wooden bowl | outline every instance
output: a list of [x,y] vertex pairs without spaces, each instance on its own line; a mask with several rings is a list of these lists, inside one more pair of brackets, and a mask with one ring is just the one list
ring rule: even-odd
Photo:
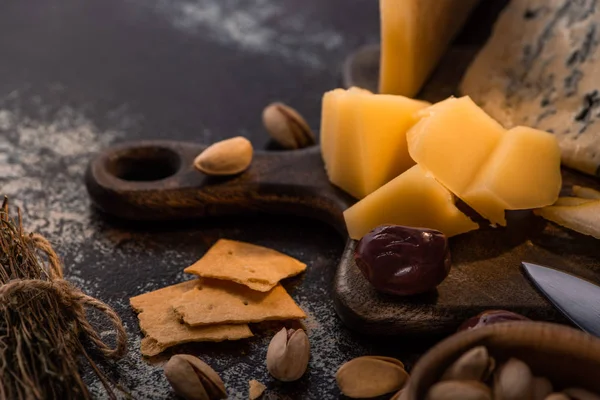
[[529,365],[535,375],[549,377],[557,390],[575,386],[589,390],[595,393],[600,393],[600,339],[578,330],[562,325],[539,322],[525,322],[503,323],[457,333],[431,348],[418,362],[413,369],[408,388],[407,400],[423,400],[431,386],[438,381],[445,370],[461,355],[471,348],[481,345],[486,346],[489,352],[497,360],[497,365],[512,357],[518,358]]

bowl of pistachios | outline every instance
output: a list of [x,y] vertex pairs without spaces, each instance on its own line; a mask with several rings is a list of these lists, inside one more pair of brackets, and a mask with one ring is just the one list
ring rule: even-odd
[[444,400],[448,399],[479,400],[510,400],[515,399],[538,400],[600,400],[600,339],[578,330],[564,325],[529,321],[520,321],[491,325],[459,332],[436,345],[422,357],[414,368],[406,392],[406,400]]

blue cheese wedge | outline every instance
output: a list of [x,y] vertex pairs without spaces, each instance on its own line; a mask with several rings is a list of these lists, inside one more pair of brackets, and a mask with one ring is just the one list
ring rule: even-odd
[[490,39],[472,63],[462,81],[459,91],[469,96],[488,113],[507,128],[524,125],[554,133],[559,141],[563,164],[589,174],[600,176],[600,0],[512,0],[497,21]]

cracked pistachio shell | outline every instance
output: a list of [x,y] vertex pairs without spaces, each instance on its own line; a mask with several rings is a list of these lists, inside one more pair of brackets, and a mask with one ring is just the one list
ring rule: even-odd
[[494,389],[494,400],[515,400],[530,399],[533,394],[533,377],[529,366],[523,362],[515,358],[511,358],[499,368],[495,376]]
[[266,362],[269,373],[275,378],[281,381],[294,381],[299,379],[305,372],[308,366],[310,355],[310,345],[305,331],[301,329],[297,330],[283,328],[272,338],[267,351],[267,357]]
[[464,400],[492,400],[492,394],[490,388],[484,384],[478,381],[463,381],[454,380],[450,381],[446,381],[438,382],[430,388],[426,400],[455,400],[459,399]]
[[365,398],[374,397],[397,391],[403,387],[409,377],[401,362],[395,359],[387,357],[369,356],[364,356],[353,359],[347,362],[340,367],[336,374],[336,379],[338,386],[344,395],[353,398]]
[[208,175],[232,175],[240,173],[244,171],[250,166],[253,155],[253,149],[252,145],[246,138],[240,137],[236,137],[218,142],[208,147],[195,158],[194,163],[194,167],[200,171]]
[[305,120],[299,113],[290,107],[280,103],[273,103],[264,108],[262,116],[263,123],[267,131],[272,138],[283,147],[287,149],[298,149],[313,145],[316,141],[314,134]]
[[198,358],[188,355],[174,355],[167,363],[164,368],[164,372],[175,393],[186,400],[212,400],[223,399],[227,397],[226,389],[223,382],[217,373],[209,366]]
[[495,363],[488,353],[487,348],[481,345],[470,350],[465,353],[447,369],[442,378],[442,380],[471,380],[484,381],[489,375]]

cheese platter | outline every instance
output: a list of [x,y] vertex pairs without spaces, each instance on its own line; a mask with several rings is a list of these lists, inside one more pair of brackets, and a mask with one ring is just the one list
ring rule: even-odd
[[[600,281],[599,183],[596,176],[597,48],[595,2],[518,0],[489,3],[471,0],[380,1],[381,45],[367,45],[348,57],[343,67],[343,87],[322,93],[320,129],[316,136],[300,114],[283,103],[270,103],[262,113],[264,127],[278,145],[278,151],[254,150],[250,141],[241,137],[210,143],[157,140],[131,141],[103,149],[90,161],[85,178],[88,194],[99,211],[130,221],[178,221],[243,215],[290,215],[330,224],[346,244],[335,270],[331,294],[338,317],[350,329],[361,334],[409,339],[436,338],[501,319],[569,322],[527,278],[520,265],[549,265],[592,282]],[[265,359],[269,375],[282,382],[301,379],[309,365],[309,346],[305,327],[296,321],[308,317],[278,281],[304,273],[306,263],[261,246],[220,238],[202,258],[182,271],[196,278],[132,297],[128,302],[137,315],[142,336],[140,354],[152,358],[181,343],[236,340],[252,337],[251,325],[269,320],[287,321],[294,327],[281,329],[272,339]],[[341,392],[351,397],[368,397],[407,388],[393,398],[421,398],[427,389],[434,399],[437,385],[445,386],[443,377],[433,376],[411,389],[403,363],[387,357],[371,356],[357,358],[341,366],[335,378]],[[178,372],[190,365],[213,380],[203,388],[216,399],[226,393],[223,383],[206,364],[192,357],[174,356],[165,367],[165,375],[176,394],[188,397]],[[569,332],[533,323],[513,331],[529,340],[538,330],[569,338]],[[502,363],[495,372],[500,382],[506,368],[529,369],[522,361],[507,360],[489,343],[489,350]],[[586,380],[565,379],[544,373],[555,383],[597,389]],[[379,383],[377,369],[395,374],[392,382]],[[535,372],[543,373],[533,356],[523,358]],[[260,396],[265,386],[250,380],[250,390]],[[373,378],[348,379],[363,370],[373,372]],[[477,378],[497,391],[503,386],[482,376]],[[480,383],[464,389],[488,393],[490,388]],[[584,354],[576,354],[589,363],[591,372],[599,365]]]
[[[281,152],[256,152],[249,169],[241,174],[227,177],[202,175],[193,166],[193,159],[207,147],[199,144],[163,141],[133,142],[105,150],[92,161],[86,176],[87,188],[95,204],[106,213],[133,220],[166,220],[250,213],[288,214],[317,219],[332,225],[346,241],[346,247],[340,259],[334,284],[334,299],[338,315],[349,327],[360,332],[379,335],[437,335],[450,333],[468,317],[488,309],[503,309],[525,314],[534,319],[563,321],[553,306],[534,290],[520,271],[520,261],[550,264],[595,281],[600,280],[600,253],[595,239],[546,222],[523,206],[507,212],[505,221],[503,212],[495,218],[503,227],[491,227],[469,206],[474,206],[481,215],[483,206],[454,190],[468,205],[461,201],[456,204],[474,218],[465,231],[481,228],[450,239],[452,266],[448,277],[435,291],[411,297],[396,297],[377,291],[362,274],[354,259],[357,242],[371,227],[360,230],[348,216],[359,198],[365,197],[391,178],[374,178],[371,189],[356,189],[357,178],[348,185],[347,171],[361,161],[349,150],[341,175],[335,175],[335,167],[323,146],[334,147],[331,136],[327,136],[326,122],[322,122],[321,144],[304,149]],[[417,97],[423,103],[404,103],[403,107],[421,108],[461,94],[477,74],[479,59],[492,52],[473,45],[454,45],[442,56],[445,41],[441,40],[437,56],[431,58],[442,58]],[[344,70],[344,85],[374,89],[380,62],[395,64],[382,55],[379,46],[369,46],[347,60]],[[562,193],[567,194],[573,186],[599,187],[594,177],[565,167],[560,177],[546,179],[562,180]],[[366,115],[354,121],[368,133],[376,119],[386,118],[384,101],[370,105],[371,97],[364,97],[359,109],[374,108],[374,117]],[[522,189],[542,192],[543,171],[538,170],[528,182],[519,171],[502,179],[539,187]],[[544,161],[544,143],[536,142],[524,168],[534,170]],[[516,2],[502,13],[496,30],[502,30],[521,10],[523,3]],[[403,157],[398,153],[385,155],[381,144],[376,152],[377,165]],[[453,185],[437,171],[435,178],[449,188]],[[540,19],[561,2],[556,2],[539,12]],[[522,28],[532,35],[546,25],[539,23],[533,28]],[[328,105],[326,93],[323,102],[323,121],[327,120]],[[493,31],[488,47],[494,47],[500,33]],[[421,165],[427,161],[412,150],[410,155]],[[397,11],[396,6],[382,2],[382,15],[386,16],[385,6]],[[371,162],[361,168],[373,170],[380,168]],[[402,196],[410,196],[409,187],[400,189]],[[408,167],[403,166],[388,176],[395,176]],[[551,205],[558,194],[550,192],[553,200],[540,205]],[[388,214],[394,212],[377,202]],[[386,25],[384,20],[382,24],[384,42]],[[381,68],[382,77],[391,72]],[[462,14],[466,15],[472,10],[470,5]],[[471,140],[463,138],[463,148]],[[574,15],[584,12],[585,4]],[[339,88],[336,96],[346,95]],[[588,24],[589,16],[580,23]],[[452,29],[458,31],[463,22]],[[389,198],[388,204],[399,201]],[[461,130],[467,122],[460,121]],[[423,200],[416,192],[413,197]],[[564,18],[570,18],[564,10]]]

